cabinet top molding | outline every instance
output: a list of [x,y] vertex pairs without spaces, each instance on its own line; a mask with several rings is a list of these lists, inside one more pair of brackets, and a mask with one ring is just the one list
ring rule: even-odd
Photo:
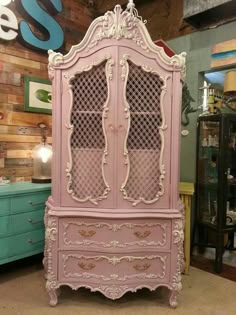
[[163,48],[154,44],[149,34],[145,25],[147,21],[143,21],[142,17],[138,15],[138,12],[133,1],[129,1],[126,10],[122,10],[121,5],[116,5],[113,11],[108,11],[102,16],[95,19],[90,26],[83,40],[79,44],[72,46],[69,52],[65,55],[50,50],[48,51],[49,57],[49,76],[53,78],[53,69],[60,65],[67,64],[73,60],[76,54],[80,53],[80,55],[87,55],[96,50],[101,48],[102,42],[104,48],[106,44],[107,39],[107,45],[111,45],[111,40],[115,40],[117,46],[122,45],[121,40],[127,40],[131,41],[142,49],[146,54],[157,54],[163,63],[163,67],[173,71],[180,71],[183,80],[185,76],[185,63],[186,53],[184,52],[178,55],[175,55],[171,57],[167,56]]

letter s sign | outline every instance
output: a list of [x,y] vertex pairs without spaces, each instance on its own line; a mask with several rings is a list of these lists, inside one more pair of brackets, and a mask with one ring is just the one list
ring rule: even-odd
[[46,51],[50,49],[54,50],[58,50],[63,45],[64,39],[64,35],[63,31],[61,27],[39,4],[40,1],[44,7],[52,16],[62,11],[62,5],[61,0],[18,0],[15,2],[18,9],[22,16],[26,15],[28,19],[34,25],[41,31],[44,36],[44,39],[41,39],[34,34],[27,22],[23,21],[19,22],[19,36],[21,41],[28,46],[33,49],[38,48],[39,50]]

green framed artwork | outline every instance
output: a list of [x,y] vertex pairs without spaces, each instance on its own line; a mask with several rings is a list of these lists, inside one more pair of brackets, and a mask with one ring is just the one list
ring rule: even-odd
[[24,78],[24,100],[25,98],[24,106],[24,110],[28,112],[44,113],[51,114],[52,110],[52,89],[51,82],[48,80],[26,76]]

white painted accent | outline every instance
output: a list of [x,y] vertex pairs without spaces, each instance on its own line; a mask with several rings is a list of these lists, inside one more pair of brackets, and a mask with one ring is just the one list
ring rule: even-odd
[[[112,59],[110,55],[105,55],[105,57],[98,61],[84,67],[83,67],[78,71],[71,77],[70,77],[68,82],[75,78],[76,75],[81,73],[90,71],[93,67],[97,66],[106,60],[107,60],[106,66],[106,74],[108,90],[108,96],[106,101],[103,107],[103,119],[102,123],[105,140],[105,145],[104,152],[102,160],[102,174],[104,182],[106,188],[102,196],[95,198],[95,199],[88,195],[85,199],[80,199],[76,196],[74,192],[70,187],[72,183],[72,175],[71,173],[73,164],[72,166],[71,142],[71,138],[73,131],[74,126],[71,123],[71,116],[73,105],[73,98],[72,85],[69,85],[70,102],[68,114],[68,121],[65,127],[69,130],[68,135],[68,141],[67,143],[69,155],[69,160],[67,163],[66,173],[68,178],[67,188],[67,192],[71,195],[74,200],[81,202],[85,202],[89,201],[94,204],[97,205],[99,201],[107,198],[107,195],[110,190],[109,185],[105,177],[104,166],[106,163],[106,157],[108,154],[108,143],[107,138],[104,121],[107,116],[108,106],[110,98],[110,86],[109,82],[113,77],[113,72],[112,68],[114,64],[114,60]],[[59,58],[59,63],[61,60],[61,54],[52,54],[50,53],[51,61],[52,65],[55,59]]]
[[0,6],[6,6],[11,3],[12,0],[0,0]]
[[189,131],[185,129],[186,130],[182,130],[181,133],[182,136],[188,136],[189,135]]
[[[17,19],[15,15],[10,9],[0,5],[0,38],[6,40],[10,40],[8,41],[15,39],[18,33],[14,30],[18,30],[18,26]],[[3,30],[2,26],[3,27],[6,28],[4,27],[10,28],[7,30]],[[8,18],[3,18],[2,16],[6,17]]]

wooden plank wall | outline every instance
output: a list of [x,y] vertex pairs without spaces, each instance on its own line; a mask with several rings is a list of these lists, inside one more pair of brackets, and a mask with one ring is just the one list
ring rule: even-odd
[[[159,0],[161,1],[153,0],[134,0],[137,9],[140,16],[142,16],[143,20],[148,20],[146,25],[149,32],[153,41],[161,39],[165,41],[184,35],[191,33],[195,31],[193,27],[186,23],[183,19],[183,0]],[[98,15],[113,9],[114,5],[120,3],[125,7],[129,0],[95,0],[95,7]]]
[[[48,79],[47,66],[48,58],[46,53],[38,53],[22,46],[16,38],[14,41],[7,42],[0,39],[0,177],[9,177],[12,182],[30,180],[32,175],[32,148],[41,141],[41,131],[37,124],[42,123],[48,125],[48,142],[52,143],[51,132],[52,122],[51,115],[24,112],[24,75],[45,79]],[[64,9],[62,13],[54,18],[60,23],[64,31],[65,39],[65,51],[68,51],[71,46],[77,44],[83,37],[93,18],[91,9],[85,6],[86,1],[80,0],[67,0],[63,2]],[[23,19],[17,14],[14,3],[9,6],[14,12],[19,20]]]

